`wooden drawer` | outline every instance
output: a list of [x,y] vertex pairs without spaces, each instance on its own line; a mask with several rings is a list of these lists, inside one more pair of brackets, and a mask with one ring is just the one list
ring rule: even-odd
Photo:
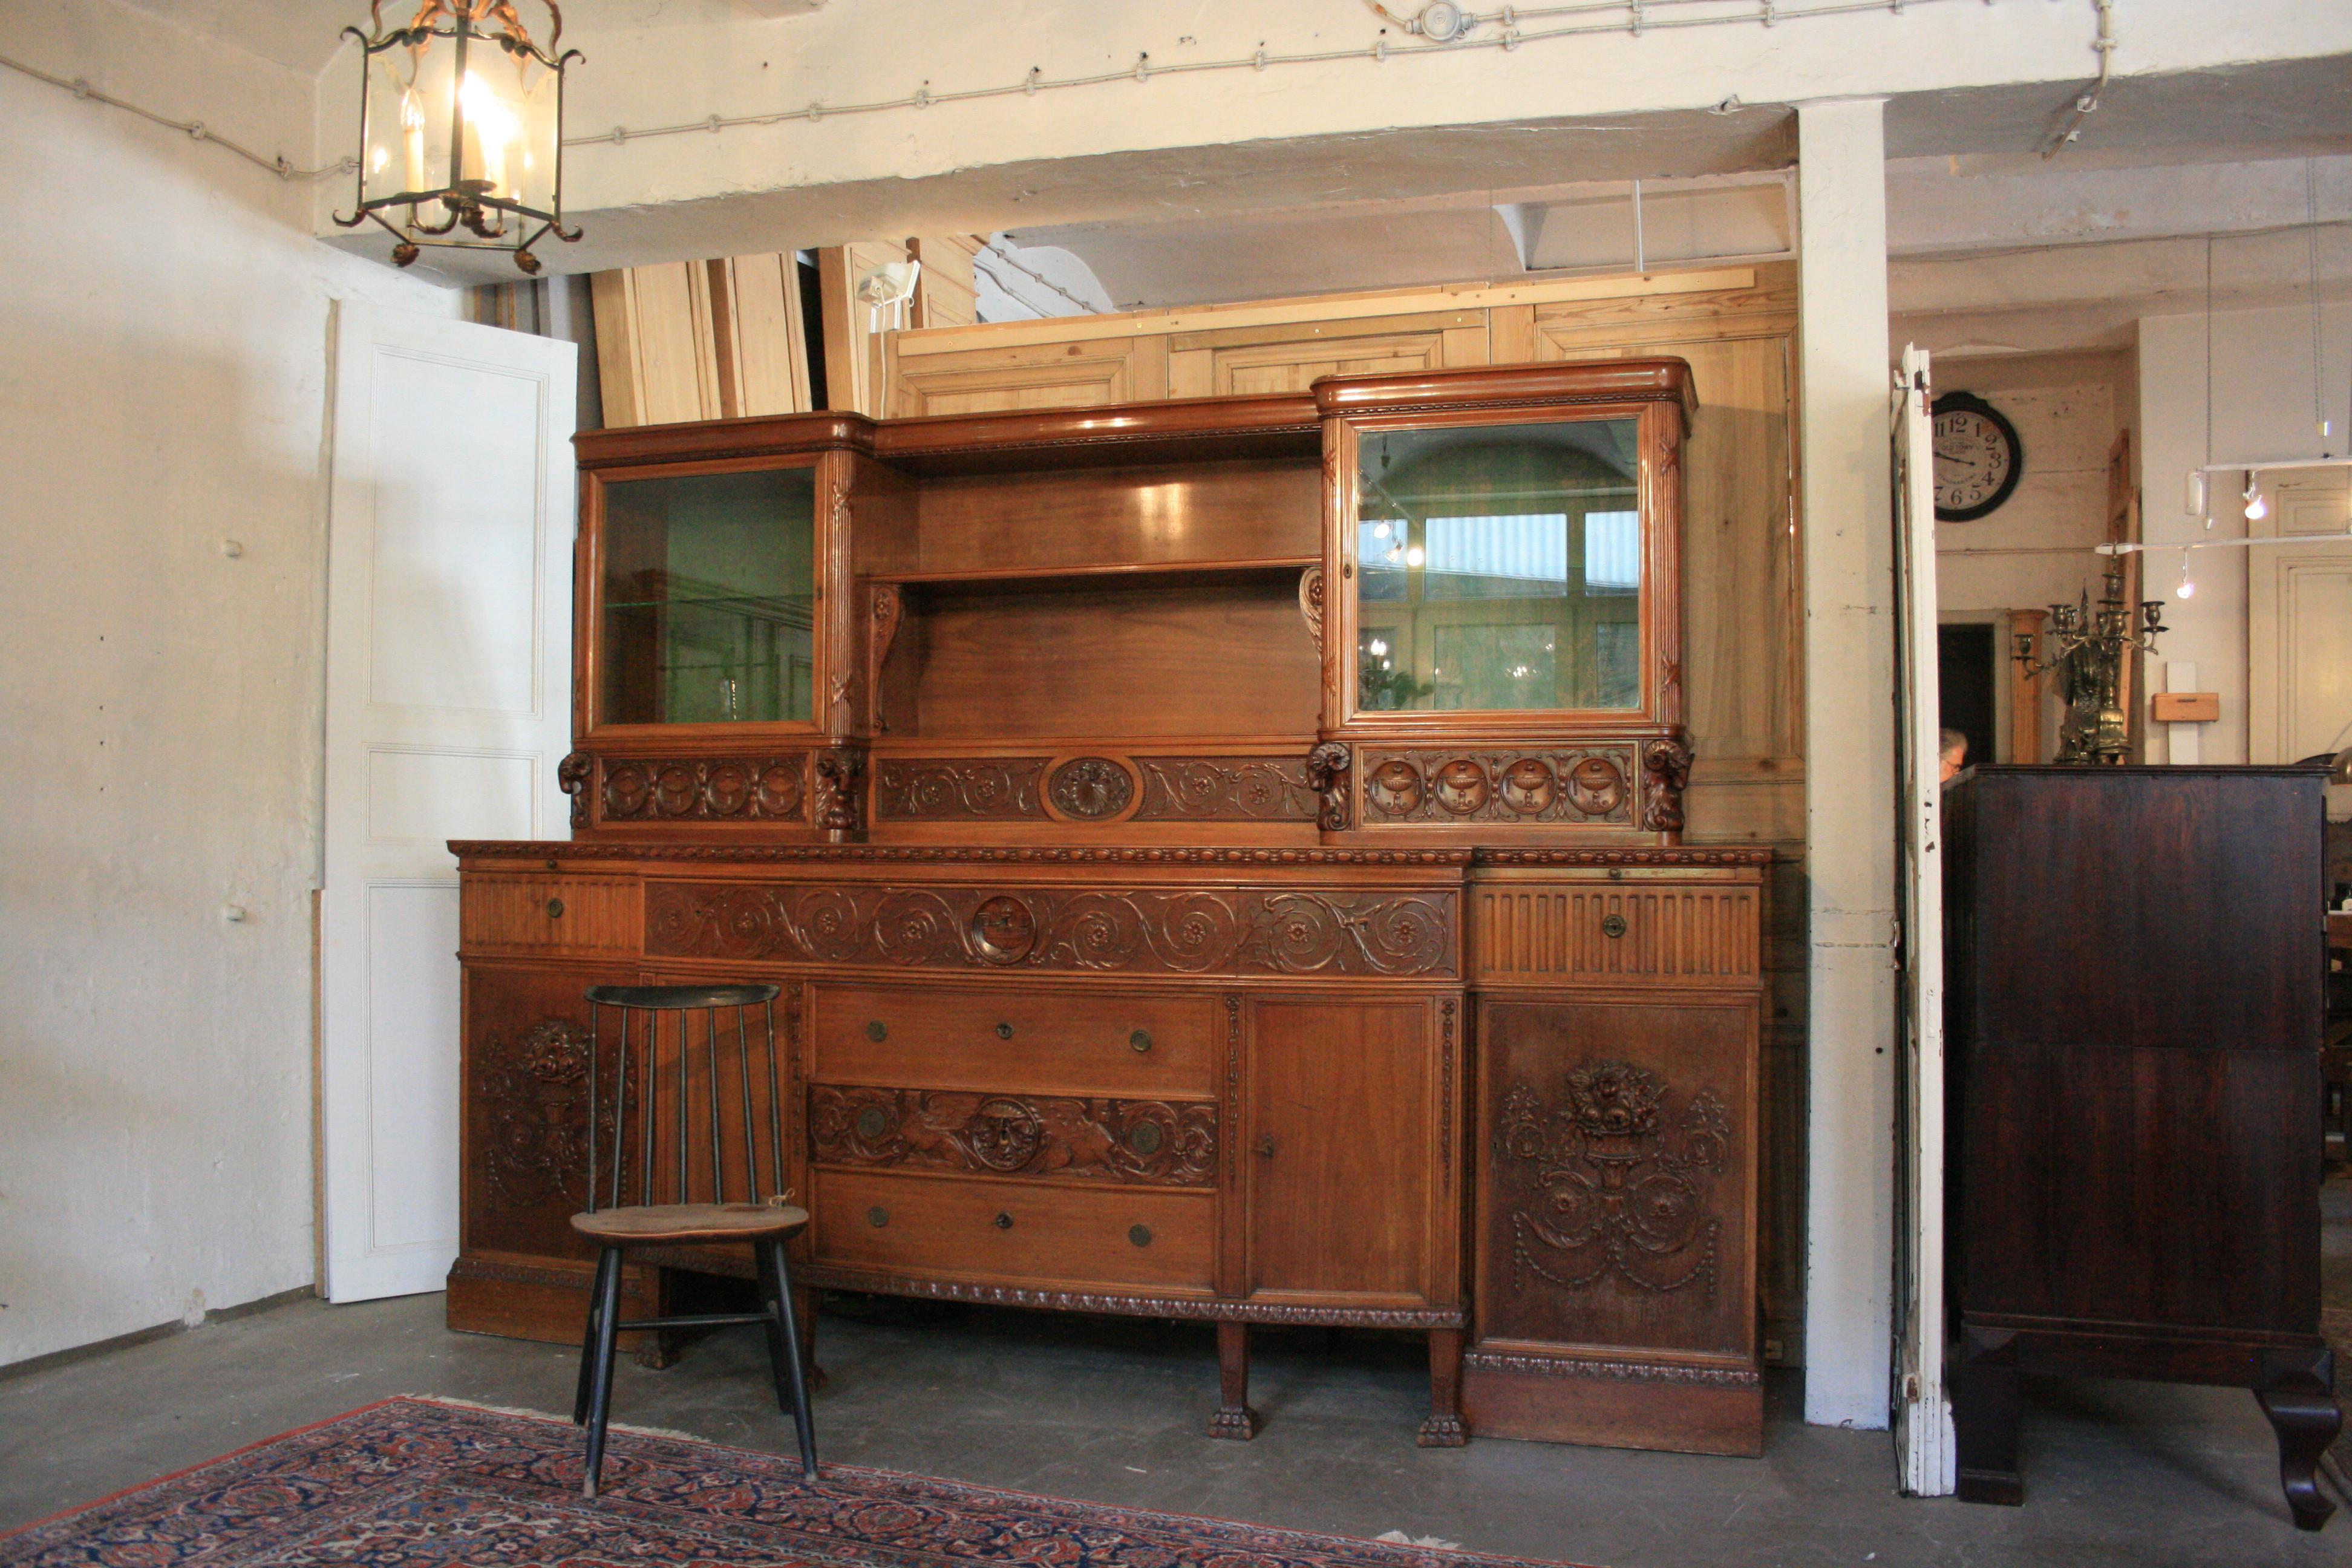
[[1759,983],[1759,889],[1751,882],[1714,881],[1691,883],[1497,880],[1475,883],[1471,889],[1469,941],[1474,984],[1628,984],[1757,986]]
[[821,1264],[866,1270],[1028,1285],[1209,1290],[1213,1287],[1216,1205],[1213,1193],[1079,1190],[1047,1183],[824,1171],[814,1175],[814,1259]]
[[639,885],[635,879],[530,873],[469,872],[461,879],[461,948],[473,952],[545,953],[558,955],[636,955],[642,942]]
[[1147,1096],[1213,1092],[1216,1004],[1213,997],[1139,993],[1058,992],[973,987],[819,985],[814,994],[810,1077],[824,1082],[971,1090]]

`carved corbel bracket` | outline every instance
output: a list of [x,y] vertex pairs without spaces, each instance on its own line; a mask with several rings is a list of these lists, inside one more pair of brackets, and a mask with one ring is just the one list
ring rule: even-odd
[[864,825],[863,789],[866,761],[865,752],[856,748],[837,747],[816,752],[814,765],[817,786],[815,826],[839,842],[862,833]]
[[1683,794],[1686,787],[1693,756],[1690,747],[1680,740],[1668,738],[1647,742],[1643,748],[1643,776],[1642,828],[1645,831],[1675,834],[1684,828]]
[[869,602],[867,665],[868,720],[873,731],[877,734],[887,731],[882,700],[884,668],[903,616],[903,591],[898,584],[879,583],[871,585]]
[[1298,599],[1301,615],[1311,637],[1319,647],[1322,641],[1326,589],[1324,572],[1320,563],[1305,568],[1301,575],[1298,587]]
[[1349,778],[1352,766],[1352,748],[1343,743],[1328,742],[1318,744],[1308,754],[1307,764],[1307,781],[1319,797],[1318,826],[1324,832],[1340,832],[1349,829],[1351,821],[1349,795]]
[[591,785],[593,770],[593,757],[588,753],[573,752],[565,756],[557,766],[558,785],[571,800],[570,823],[574,829],[588,827],[591,817]]

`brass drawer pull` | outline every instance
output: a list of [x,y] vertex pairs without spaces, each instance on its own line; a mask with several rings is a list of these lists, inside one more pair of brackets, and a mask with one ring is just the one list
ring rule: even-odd
[[866,1037],[871,1040],[878,1043],[886,1039],[888,1032],[886,1024],[879,1020],[871,1020],[866,1026]]
[[869,1208],[866,1214],[867,1222],[872,1227],[880,1228],[887,1226],[890,1217],[887,1209],[878,1205]]
[[1600,924],[1603,935],[1614,940],[1623,937],[1628,930],[1628,924],[1622,914],[1612,913],[1604,917]]
[[1137,1224],[1129,1228],[1128,1236],[1132,1245],[1139,1248],[1149,1247],[1154,1238],[1152,1233],[1147,1226]]
[[1012,1215],[1005,1212],[999,1212],[994,1217],[992,1223],[999,1230],[1008,1230],[1013,1227],[1014,1222]]
[[1256,1142],[1255,1152],[1259,1157],[1271,1159],[1276,1153],[1277,1145],[1275,1138],[1271,1133],[1260,1135]]
[[546,902],[545,910],[550,919],[560,919],[564,912],[565,906],[560,899],[551,898]]
[[1128,1042],[1132,1049],[1139,1054],[1148,1052],[1152,1048],[1153,1043],[1152,1037],[1147,1030],[1138,1029],[1130,1034]]
[[1009,1040],[1014,1033],[1013,1026],[1008,1022],[1000,1022],[994,1026],[994,1032],[999,1039]]

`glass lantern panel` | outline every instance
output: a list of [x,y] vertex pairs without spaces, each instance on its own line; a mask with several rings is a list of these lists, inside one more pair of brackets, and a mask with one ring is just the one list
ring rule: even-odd
[[813,711],[815,537],[814,470],[798,468],[610,480],[604,484],[599,720],[604,723],[806,722]]
[[515,153],[511,198],[533,212],[551,214],[555,207],[560,112],[561,76],[533,60],[522,68],[523,91],[520,104],[520,133]]
[[[394,47],[369,56],[366,61],[366,135],[362,155],[362,201],[373,202],[411,193],[442,191],[450,182],[455,49],[451,39],[436,35],[424,48]],[[423,222],[436,225],[446,216],[436,202],[420,214]],[[384,216],[397,226],[407,219],[404,209]]]
[[1359,443],[1358,707],[1360,712],[1638,709],[1643,542],[1639,500],[1638,422],[1631,418],[1362,433]]

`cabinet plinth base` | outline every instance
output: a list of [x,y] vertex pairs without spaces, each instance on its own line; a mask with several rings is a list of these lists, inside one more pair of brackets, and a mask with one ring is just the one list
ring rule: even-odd
[[[1484,1358],[1473,1353],[1464,1373],[1463,1405],[1469,1432],[1479,1436],[1755,1458],[1763,1451],[1763,1391],[1759,1374],[1752,1371],[1703,1372],[1687,1374],[1722,1381],[1679,1381],[1667,1376],[1623,1375],[1629,1369],[1522,1356]],[[1513,1366],[1481,1365],[1482,1360],[1526,1363]]]

